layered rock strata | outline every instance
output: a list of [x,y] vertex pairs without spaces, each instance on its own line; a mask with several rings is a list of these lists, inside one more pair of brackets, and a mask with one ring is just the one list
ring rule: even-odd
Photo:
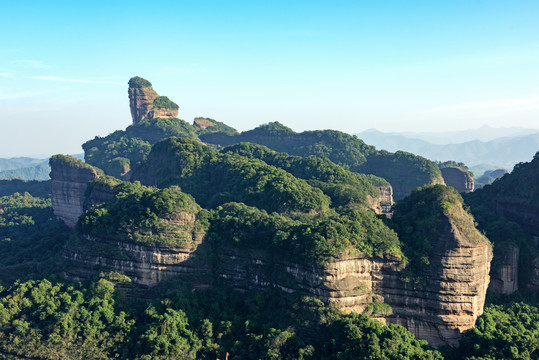
[[197,287],[209,287],[216,281],[241,291],[256,289],[278,288],[286,293],[296,293],[314,296],[345,311],[363,312],[372,302],[384,302],[392,306],[392,313],[374,315],[384,317],[386,322],[403,325],[419,338],[428,340],[431,345],[457,345],[461,333],[473,327],[478,316],[482,314],[485,295],[489,280],[490,261],[492,256],[488,243],[474,244],[466,239],[448,221],[430,255],[431,265],[423,272],[426,280],[423,286],[401,281],[403,266],[400,257],[367,257],[360,255],[340,257],[322,266],[302,264],[285,260],[280,256],[263,251],[241,248],[226,247],[215,248],[210,252],[218,257],[211,260],[204,241],[195,248],[184,249],[167,246],[149,246],[88,238],[87,241],[106,243],[117,250],[97,255],[74,250],[66,250],[65,255],[77,269],[71,276],[84,277],[103,269],[121,270],[141,284],[151,286],[164,279],[175,277],[189,282],[195,279]]
[[85,193],[87,188],[88,182],[97,178],[102,175],[101,171],[75,158],[68,156],[57,155],[52,157],[50,161],[51,171],[50,175],[51,179],[51,190],[52,206],[54,214],[63,221],[68,226],[73,227],[82,213],[85,199]]
[[387,284],[384,295],[385,301],[393,306],[395,315],[390,321],[404,326],[412,332],[419,338],[427,339],[432,346],[447,345],[456,346],[462,332],[474,327],[477,317],[483,313],[486,292],[489,282],[490,263],[492,258],[492,250],[488,241],[477,243],[465,237],[450,220],[444,219],[439,235],[436,241],[432,243],[432,249],[429,255],[430,264],[424,270],[423,275],[425,280],[424,284],[414,287],[410,282],[403,287],[400,283]]
[[152,88],[151,83],[144,79],[136,77],[129,80],[129,88],[128,90],[130,107],[133,123],[137,124],[146,119],[163,118],[178,118],[178,110],[174,109],[160,108],[154,107],[154,102],[160,95]]
[[68,275],[74,279],[85,279],[104,269],[120,271],[131,278],[135,283],[147,286],[153,286],[166,279],[177,278],[183,279],[198,287],[208,287],[211,283],[211,268],[208,255],[204,256],[194,256],[195,249],[200,253],[205,251],[203,246],[188,247],[170,246],[153,246],[101,239],[89,236],[82,240],[88,242],[90,249],[94,243],[96,247],[105,245],[109,250],[97,254],[77,247],[69,247],[64,250],[63,256],[72,266]]
[[455,167],[447,167],[441,169],[442,174],[444,181],[446,185],[454,187],[459,193],[468,193],[474,191],[474,180],[472,176],[467,172]]
[[205,129],[216,125],[216,123],[206,118],[198,117],[193,120],[193,125],[201,129]]
[[[195,237],[189,246],[150,245],[109,239],[97,236],[81,235],[78,239],[79,243],[67,247],[63,256],[73,265],[68,275],[76,279],[85,278],[105,269],[122,271],[137,283],[150,287],[165,279],[176,278],[198,287],[211,287],[217,282],[241,290],[277,288],[284,292],[315,296],[345,311],[363,312],[372,302],[384,302],[392,306],[392,311],[384,314],[374,314],[387,322],[403,325],[420,338],[428,340],[432,345],[456,345],[462,332],[474,326],[476,318],[482,314],[486,290],[489,283],[489,274],[492,252],[489,243],[469,240],[449,218],[444,217],[429,255],[430,265],[426,266],[419,275],[425,280],[420,283],[402,281],[403,264],[399,256],[367,257],[363,255],[344,255],[323,265],[306,264],[288,260],[280,254],[213,243],[202,237]],[[97,170],[81,162],[73,165],[68,158],[61,161],[51,161],[53,185],[53,206],[56,213],[72,227],[85,206],[98,205],[115,195],[114,183],[110,186],[102,178],[87,191],[87,182],[101,176]],[[181,212],[172,220],[190,225],[195,219]]]

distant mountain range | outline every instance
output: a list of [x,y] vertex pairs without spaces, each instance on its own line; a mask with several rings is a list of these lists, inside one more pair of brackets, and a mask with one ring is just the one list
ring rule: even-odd
[[[14,158],[0,158],[0,179],[18,179],[27,181],[32,180],[48,180],[49,178],[50,168],[48,164],[49,160],[48,158],[42,159],[44,158],[39,159],[28,157],[18,157]],[[84,159],[84,154],[76,154],[71,156],[81,159]]]
[[[486,127],[475,130],[462,131],[450,133],[438,133],[431,135],[425,133],[421,134],[415,133],[385,133],[372,128],[356,135],[368,144],[393,152],[401,150],[417,154],[432,160],[442,161],[453,160],[464,163],[469,167],[480,167],[486,170],[500,168],[511,170],[516,163],[530,161],[539,149],[539,130],[516,128],[501,128],[497,129]],[[497,134],[505,135],[486,141],[479,139],[488,139]],[[445,144],[436,143],[443,139],[447,139]],[[469,141],[470,137],[475,138]]]
[[479,128],[445,132],[414,132],[390,133],[404,136],[410,138],[423,140],[433,144],[439,144],[443,145],[457,143],[461,143],[476,140],[486,142],[504,137],[514,137],[534,134],[539,132],[539,129],[534,129],[518,127],[502,127],[496,128],[485,125]]

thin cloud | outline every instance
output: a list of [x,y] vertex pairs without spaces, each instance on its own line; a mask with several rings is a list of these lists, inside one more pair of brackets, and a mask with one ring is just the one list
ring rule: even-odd
[[40,69],[45,69],[54,67],[37,60],[18,60],[14,62],[17,64],[22,65],[29,68]]
[[0,77],[6,78],[10,78],[13,77],[13,74],[8,72],[0,72]]
[[26,78],[30,79],[48,81],[60,82],[69,83],[76,83],[95,84],[99,84],[120,85],[125,85],[124,83],[120,82],[109,81],[93,80],[83,79],[67,78],[55,76],[29,76]]
[[484,101],[476,102],[472,102],[454,105],[438,107],[431,110],[433,112],[450,111],[466,110],[487,109],[504,108],[527,109],[539,107],[539,96],[532,96],[534,97],[518,98],[499,99]]

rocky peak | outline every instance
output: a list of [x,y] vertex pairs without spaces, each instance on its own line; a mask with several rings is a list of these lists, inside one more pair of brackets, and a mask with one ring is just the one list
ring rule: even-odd
[[152,88],[152,84],[147,80],[137,76],[130,79],[128,83],[129,87],[128,91],[130,103],[130,109],[134,124],[137,124],[146,119],[163,118],[178,118],[178,105],[173,102],[166,96],[161,96]]

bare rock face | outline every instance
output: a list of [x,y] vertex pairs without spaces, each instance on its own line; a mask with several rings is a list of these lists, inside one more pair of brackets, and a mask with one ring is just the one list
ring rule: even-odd
[[454,187],[459,193],[468,193],[474,191],[474,181],[472,176],[466,172],[458,168],[454,167],[447,167],[441,169],[442,174],[444,181],[446,185]]
[[87,164],[80,160],[70,156],[60,155],[56,155],[50,158],[51,174],[51,190],[52,206],[54,214],[63,221],[68,226],[73,227],[76,223],[78,218],[83,212],[84,197],[88,182],[97,178],[103,174],[102,171]]
[[[420,286],[401,281],[403,266],[400,256],[370,257],[362,255],[345,255],[322,266],[296,263],[284,260],[265,251],[226,246],[208,251],[210,244],[203,239],[193,248],[141,245],[87,237],[89,242],[107,243],[113,250],[100,255],[66,249],[64,256],[77,269],[71,276],[77,278],[87,277],[104,268],[122,271],[136,282],[150,287],[164,279],[175,277],[193,283],[197,287],[213,287],[212,273],[223,284],[241,291],[257,289],[277,288],[286,293],[301,293],[314,296],[347,312],[364,312],[372,302],[385,302],[391,306],[391,310],[383,314],[372,314],[385,322],[403,325],[419,338],[427,340],[432,345],[456,345],[462,332],[473,327],[478,316],[482,314],[485,295],[489,280],[491,249],[488,243],[474,244],[463,237],[449,221],[440,235],[438,243],[433,245],[432,262],[426,274],[426,283]],[[209,256],[210,252],[218,256],[212,263]]]
[[[202,246],[195,247],[162,246],[153,246],[115,241],[109,241],[88,236],[85,240],[91,248],[93,242],[94,243],[109,247],[111,251],[105,251],[98,255],[91,252],[86,252],[79,249],[65,248],[63,256],[72,266],[68,276],[75,280],[87,279],[103,269],[111,269],[120,271],[131,278],[136,283],[147,286],[153,286],[166,279],[177,278],[182,278],[197,287],[204,288],[210,286],[211,270],[209,255],[204,256],[198,255],[206,249]],[[196,248],[197,255],[194,254]]]
[[130,107],[133,123],[136,124],[146,119],[163,118],[178,118],[178,109],[158,107],[154,106],[154,101],[160,97],[158,93],[154,91],[150,82],[140,77],[134,77],[129,80],[129,87],[128,91],[130,104]]
[[489,274],[492,251],[490,245],[486,242],[475,244],[464,237],[453,224],[447,221],[430,256],[431,264],[425,272],[425,284],[418,286],[401,280],[403,266],[399,257],[371,258],[360,256],[344,256],[323,266],[311,266],[288,262],[273,258],[265,253],[236,248],[219,249],[219,278],[227,285],[240,290],[260,289],[274,287],[288,293],[300,292],[315,296],[345,311],[364,312],[372,302],[385,302],[393,308],[389,314],[374,314],[387,322],[402,325],[420,338],[426,340],[432,345],[457,345],[462,332],[474,327],[476,319],[482,314],[486,291],[489,283]]
[[446,219],[437,241],[433,243],[430,257],[430,265],[424,270],[425,284],[414,287],[411,283],[404,287],[394,284],[395,288],[387,290],[386,301],[393,306],[395,315],[390,321],[404,326],[420,338],[428,340],[431,345],[447,345],[456,346],[462,332],[474,327],[477,317],[483,313],[486,292],[489,282],[490,263],[492,258],[492,250],[488,241],[476,243],[466,238],[451,221]]
[[511,294],[518,290],[518,267],[520,248],[516,245],[512,243],[501,245],[501,248],[497,255],[495,261],[497,265],[492,269],[491,276],[491,281],[489,289],[498,294]]
[[205,129],[209,127],[217,125],[216,124],[216,123],[207,118],[197,117],[199,118],[195,118],[193,122],[193,125],[201,129]]
[[393,200],[393,191],[391,186],[375,186],[376,190],[380,193],[380,197],[376,198],[371,198],[370,195],[368,199],[370,208],[374,210],[377,214],[381,214],[390,215],[392,210]]
[[532,290],[539,291],[539,258],[534,258],[532,262],[531,263],[531,271],[530,278],[528,281],[527,285],[528,289]]

